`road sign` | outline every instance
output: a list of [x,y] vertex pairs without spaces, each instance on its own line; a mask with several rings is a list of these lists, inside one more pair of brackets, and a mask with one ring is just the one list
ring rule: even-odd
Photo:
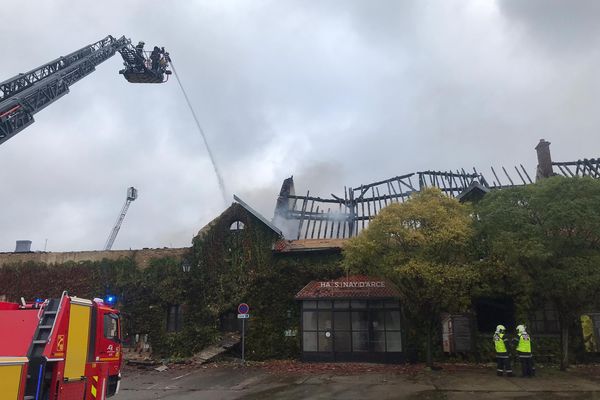
[[249,310],[249,308],[248,304],[244,303],[240,303],[238,307],[238,313],[241,314],[248,314]]
[[238,307],[238,319],[242,319],[242,361],[241,359],[242,365],[245,365],[245,319],[247,319],[251,316],[247,313],[249,312],[249,308],[248,304],[244,303],[240,303]]

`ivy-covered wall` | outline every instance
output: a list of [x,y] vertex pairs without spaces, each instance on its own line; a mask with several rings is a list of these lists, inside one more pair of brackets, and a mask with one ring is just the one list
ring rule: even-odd
[[[111,260],[71,262],[52,264],[30,262],[6,264],[0,267],[0,295],[4,295],[10,300],[57,297],[65,290],[74,295],[86,298],[101,297],[109,293],[117,295],[123,317],[126,340],[131,340],[134,334],[147,334],[154,353],[159,357],[184,357],[194,354],[219,337],[221,320],[225,315],[235,316],[238,303],[244,302],[250,305],[246,347],[248,358],[257,359],[298,357],[300,349],[300,306],[294,299],[295,294],[312,280],[327,280],[342,276],[341,253],[329,250],[281,253],[272,251],[273,245],[279,238],[275,232],[239,204],[234,204],[199,232],[184,257],[185,263],[191,267],[188,273],[183,271],[181,255],[151,258],[141,267],[135,257]],[[407,354],[410,359],[422,359],[424,349],[421,332],[415,331],[408,322],[407,327]],[[536,354],[550,358],[559,353],[559,340],[555,337],[535,337]],[[493,359],[492,338],[480,333],[476,339],[477,353],[471,358],[484,361]],[[167,314],[171,305],[182,305],[183,325],[178,332],[167,332]],[[499,289],[483,286],[477,295],[492,295]],[[572,353],[577,358],[584,356],[581,344],[575,339],[572,344],[578,351]],[[517,299],[523,294],[513,286],[507,293]],[[437,359],[445,359],[439,342],[435,347]],[[524,313],[524,307],[517,307],[520,314]],[[231,229],[232,224],[243,229]]]
[[[285,330],[297,331],[299,327],[299,306],[294,299],[295,294],[311,280],[338,277],[342,272],[340,265],[341,255],[337,252],[330,253],[294,255],[273,254],[272,247],[280,236],[238,204],[234,204],[218,218],[201,231],[193,241],[188,303],[189,314],[186,321],[191,326],[204,327],[204,334],[209,334],[208,326],[213,328],[213,334],[217,331],[220,316],[235,312],[239,303],[244,302],[250,305],[251,318],[248,322],[247,353],[250,358],[259,359],[297,356],[299,349],[299,336],[285,336]],[[244,229],[231,231],[230,226],[237,221],[243,222]]]
[[[70,262],[48,264],[30,261],[4,264],[0,269],[0,295],[5,295],[8,300],[59,297],[63,290],[79,297],[87,298],[102,297],[107,294],[117,294],[123,318],[125,339],[130,342],[134,334],[148,334],[154,354],[159,357],[182,357],[191,355],[218,339],[221,317],[235,313],[239,303],[246,302],[251,306],[251,318],[248,323],[247,350],[248,357],[256,359],[291,357],[298,355],[300,343],[298,336],[285,336],[285,330],[299,331],[299,305],[294,299],[295,294],[311,280],[336,278],[342,274],[339,252],[328,252],[293,254],[273,254],[273,245],[280,238],[276,233],[236,202],[198,233],[184,259],[190,267],[189,272],[183,272],[181,256],[152,258],[140,266],[134,257],[111,260]],[[167,316],[170,305],[182,305],[184,326],[177,332],[167,332]],[[244,229],[232,230],[231,225],[239,220]]]

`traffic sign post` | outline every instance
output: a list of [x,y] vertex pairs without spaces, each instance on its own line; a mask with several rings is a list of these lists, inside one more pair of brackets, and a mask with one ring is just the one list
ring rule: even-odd
[[238,307],[238,319],[242,319],[242,363],[244,366],[245,362],[245,320],[249,318],[251,316],[247,313],[249,312],[249,308],[248,304],[244,303],[240,303]]
[[240,303],[238,307],[238,314],[248,314],[249,310],[249,308],[248,304],[244,303]]

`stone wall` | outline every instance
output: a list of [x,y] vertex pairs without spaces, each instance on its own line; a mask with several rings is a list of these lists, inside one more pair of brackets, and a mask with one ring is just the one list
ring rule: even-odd
[[180,259],[191,249],[187,248],[171,248],[131,250],[90,251],[70,252],[40,252],[18,253],[0,253],[0,267],[5,266],[3,265],[31,262],[50,264],[61,264],[67,262],[100,261],[104,259],[113,260],[117,260],[121,258],[132,258],[135,263],[142,269],[147,268],[151,259],[156,258],[170,257]]

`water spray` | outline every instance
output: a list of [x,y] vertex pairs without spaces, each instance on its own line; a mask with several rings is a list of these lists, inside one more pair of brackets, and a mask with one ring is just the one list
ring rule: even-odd
[[172,60],[170,60],[170,65],[183,94],[187,104],[191,112],[197,127],[201,135],[208,153],[209,157],[215,173],[217,177],[219,188],[221,192],[225,206],[227,205],[228,201],[227,191],[221,174],[205,134],[200,124],[197,116],[193,108],[191,103],[174,66]]

